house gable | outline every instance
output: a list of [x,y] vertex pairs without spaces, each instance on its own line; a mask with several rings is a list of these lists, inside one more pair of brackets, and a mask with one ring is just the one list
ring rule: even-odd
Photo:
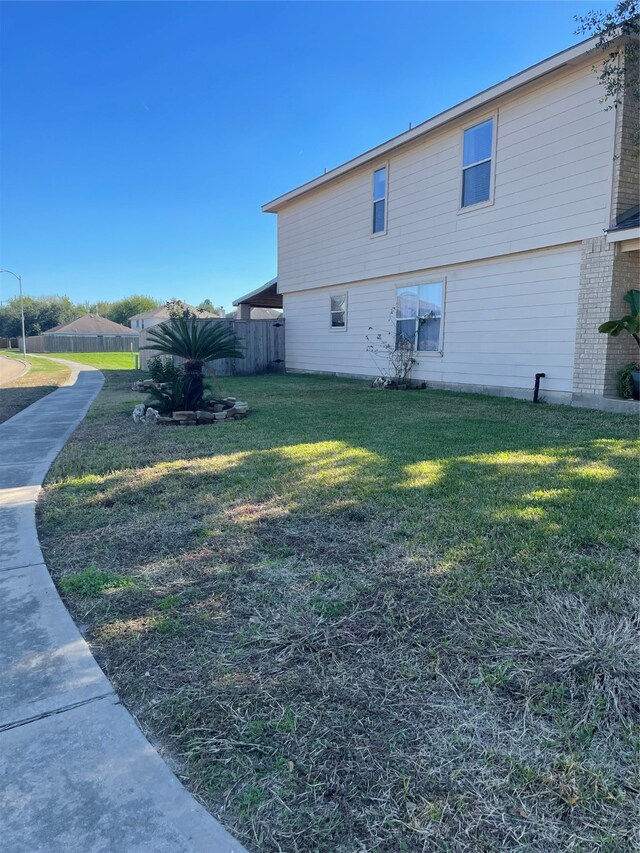
[[[605,110],[599,100],[601,93],[591,57],[585,57],[581,64],[565,67],[470,114],[443,126],[378,162],[373,161],[289,202],[278,211],[278,286],[280,293],[434,267],[575,242],[601,234],[609,224],[615,120],[614,112]],[[496,122],[493,202],[487,206],[461,210],[462,136],[465,127],[491,117]],[[381,162],[388,162],[388,194],[387,233],[371,239],[371,173]]]

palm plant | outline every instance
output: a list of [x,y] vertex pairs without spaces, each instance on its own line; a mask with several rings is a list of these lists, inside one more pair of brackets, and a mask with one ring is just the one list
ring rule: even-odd
[[614,319],[606,322],[599,326],[599,332],[617,336],[623,332],[627,332],[633,336],[640,347],[640,290],[636,289],[628,290],[623,299],[630,307],[630,313],[618,319]]
[[155,408],[156,406],[161,414],[170,414],[175,411],[185,409],[184,375],[176,375],[169,381],[164,383],[165,387],[156,386],[152,386],[147,389],[147,394]]
[[170,321],[151,328],[148,332],[148,344],[140,349],[151,349],[169,355],[184,359],[184,377],[183,384],[185,408],[192,409],[201,403],[204,391],[203,369],[206,362],[224,358],[244,358],[238,337],[230,326],[221,322],[207,323],[199,322],[192,318],[178,317]]
[[[630,307],[630,312],[622,317],[605,322],[599,326],[598,331],[616,337],[624,332],[630,334],[640,347],[640,289],[631,289],[624,295],[623,299]],[[619,374],[623,396],[626,396],[628,387],[631,381],[632,397],[636,400],[640,399],[640,366],[637,362],[626,365]]]

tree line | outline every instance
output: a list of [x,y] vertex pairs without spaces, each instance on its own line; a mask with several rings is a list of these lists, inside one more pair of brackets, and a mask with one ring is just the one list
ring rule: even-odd
[[[135,294],[112,302],[106,301],[75,303],[66,296],[24,296],[25,331],[27,336],[38,335],[60,325],[64,325],[85,314],[96,314],[126,326],[132,316],[169,304],[178,303],[180,300],[172,300],[168,304],[145,295]],[[0,337],[17,337],[21,335],[21,309],[19,296],[15,296],[0,305]],[[224,310],[215,308],[211,300],[206,299],[196,307],[215,313]]]

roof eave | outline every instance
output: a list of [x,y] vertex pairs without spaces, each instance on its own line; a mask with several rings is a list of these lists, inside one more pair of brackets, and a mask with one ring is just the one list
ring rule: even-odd
[[277,286],[277,277],[275,277],[249,293],[244,295],[244,296],[233,301],[232,304],[233,306],[237,306],[242,303],[245,303],[252,298],[258,295],[264,291],[275,285]]
[[578,60],[596,48],[598,40],[596,35],[538,63],[475,95],[405,132],[371,149],[324,174],[276,198],[261,207],[262,212],[277,213],[282,206],[319,187],[399,148],[410,143],[436,129],[523,86]]
[[606,233],[608,243],[614,243],[637,239],[640,239],[640,226],[635,226],[609,229]]

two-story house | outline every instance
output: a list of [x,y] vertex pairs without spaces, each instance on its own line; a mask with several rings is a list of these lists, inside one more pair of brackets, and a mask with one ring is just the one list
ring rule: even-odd
[[592,38],[515,75],[263,206],[263,211],[278,214],[278,284],[286,318],[286,369],[358,376],[378,376],[381,370],[367,347],[367,336],[379,329],[392,330],[399,340],[412,342],[417,360],[411,376],[436,387],[531,397],[535,373],[545,373],[540,390],[549,401],[596,405],[616,392],[616,369],[638,356],[634,340],[598,334],[598,324],[624,312],[622,294],[639,283],[638,160],[632,150],[629,108],[606,109],[595,66],[602,58]]
[[[167,304],[161,306],[132,316],[129,320],[131,328],[137,331],[141,331],[166,322],[170,319],[171,315]],[[203,309],[198,308],[187,303],[182,303],[192,314],[200,318],[217,318],[219,315]]]

